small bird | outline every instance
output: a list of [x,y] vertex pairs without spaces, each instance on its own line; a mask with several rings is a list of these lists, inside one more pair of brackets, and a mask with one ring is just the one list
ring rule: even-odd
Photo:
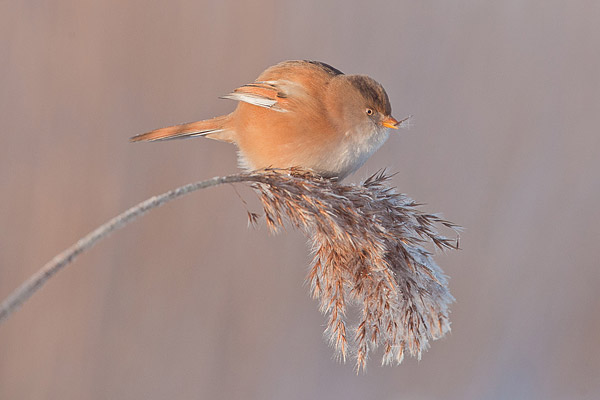
[[239,149],[238,156],[240,167],[249,170],[264,168],[284,168],[297,167],[310,170],[323,177],[342,179],[354,172],[387,140],[389,133],[387,128],[397,129],[406,119],[399,121],[392,117],[390,101],[384,88],[376,81],[366,75],[346,75],[330,65],[316,61],[284,61],[267,69],[252,83],[241,86],[222,98],[239,101],[237,107],[232,113],[210,119],[159,129],[132,137],[132,142],[165,140],[201,136],[236,144]]

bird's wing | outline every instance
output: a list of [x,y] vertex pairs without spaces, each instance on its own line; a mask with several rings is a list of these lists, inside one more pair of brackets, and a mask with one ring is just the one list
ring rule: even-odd
[[291,104],[289,100],[289,96],[291,92],[295,91],[295,86],[299,86],[292,82],[280,80],[274,81],[257,81],[253,83],[244,85],[236,89],[231,93],[221,97],[222,98],[245,102],[250,104],[280,112],[286,112],[291,111]]

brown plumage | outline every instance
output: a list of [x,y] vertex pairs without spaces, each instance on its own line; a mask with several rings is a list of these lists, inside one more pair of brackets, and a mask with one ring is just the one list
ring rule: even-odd
[[159,129],[133,137],[131,141],[151,141],[200,136],[236,144],[239,149],[240,165],[248,170],[268,167],[281,168],[298,167],[311,170],[322,176],[343,178],[357,169],[384,143],[388,136],[388,128],[398,129],[399,122],[391,116],[391,107],[387,94],[381,85],[369,77],[361,75],[347,75],[324,63],[312,61],[287,61],[268,68],[253,83],[245,85],[222,97],[238,101],[237,108],[230,114],[206,120]]

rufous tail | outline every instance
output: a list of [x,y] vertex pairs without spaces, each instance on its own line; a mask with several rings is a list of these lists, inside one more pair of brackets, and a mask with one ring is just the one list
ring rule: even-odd
[[233,132],[229,131],[228,124],[231,115],[225,115],[206,120],[172,126],[158,129],[132,137],[130,141],[134,142],[143,141],[152,141],[178,139],[199,136],[205,136],[214,139],[229,142],[233,141],[232,136]]

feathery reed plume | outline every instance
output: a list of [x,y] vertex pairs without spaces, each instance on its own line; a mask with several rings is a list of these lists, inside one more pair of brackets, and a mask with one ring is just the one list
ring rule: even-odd
[[[319,300],[321,311],[328,316],[326,335],[340,358],[345,361],[349,351],[355,354],[357,372],[365,368],[369,352],[380,346],[384,348],[382,364],[401,363],[406,352],[420,358],[422,350],[426,350],[430,339],[438,339],[450,330],[448,305],[454,300],[448,289],[446,277],[423,245],[428,241],[441,249],[457,248],[457,242],[439,235],[434,227],[439,224],[457,231],[457,226],[434,215],[421,212],[414,201],[384,185],[389,178],[384,172],[373,175],[360,185],[342,184],[295,169],[287,170],[266,170],[254,177],[254,188],[259,192],[268,226],[276,232],[287,221],[307,235],[312,243],[314,258],[308,277],[313,297]],[[348,304],[358,306],[361,311],[360,322],[352,328],[353,336],[349,338],[346,322],[346,312]]]
[[[457,230],[457,226],[434,215],[421,212],[415,202],[385,185],[389,177],[383,172],[373,175],[360,185],[344,184],[294,168],[283,170],[268,169],[231,175],[188,184],[141,202],[108,221],[56,256],[20,286],[0,304],[0,322],[5,320],[52,277],[77,257],[116,230],[123,227],[150,210],[194,191],[227,183],[249,182],[258,192],[269,228],[276,231],[287,221],[307,235],[312,243],[314,258],[308,277],[313,296],[319,300],[321,311],[328,316],[326,334],[341,360],[345,360],[349,351],[355,354],[357,371],[364,370],[370,351],[383,346],[383,364],[400,363],[406,353],[419,358],[431,339],[438,339],[450,330],[448,305],[454,300],[447,287],[446,277],[423,245],[429,242],[441,249],[457,248],[459,243],[437,234],[436,224]],[[361,311],[360,319],[349,339],[346,324],[347,305],[356,305]],[[259,216],[249,212],[250,222],[256,222]]]

